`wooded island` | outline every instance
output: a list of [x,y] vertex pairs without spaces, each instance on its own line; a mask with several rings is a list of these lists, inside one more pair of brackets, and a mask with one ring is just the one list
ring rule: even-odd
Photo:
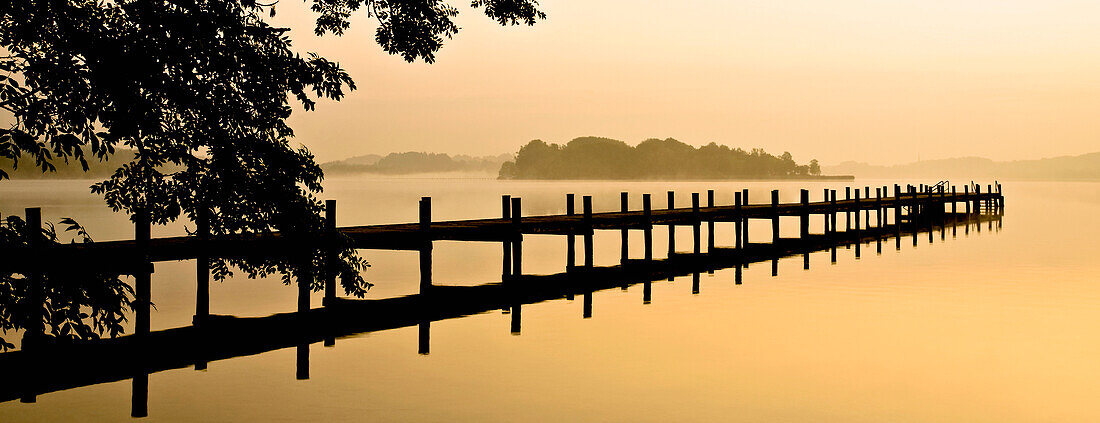
[[851,176],[822,176],[816,159],[799,166],[788,151],[777,157],[757,148],[747,151],[713,143],[697,148],[674,139],[648,139],[634,146],[613,139],[598,137],[579,137],[561,146],[534,139],[520,149],[514,160],[503,163],[498,174],[501,179],[851,179]]

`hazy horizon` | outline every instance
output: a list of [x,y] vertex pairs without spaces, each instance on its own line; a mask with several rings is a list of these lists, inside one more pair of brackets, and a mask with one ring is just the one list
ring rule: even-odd
[[[894,163],[887,163],[852,160],[843,160],[835,162],[822,162],[822,166],[832,166],[852,163],[879,166],[893,166],[906,165],[927,162],[967,159],[974,159],[989,160],[1000,163],[1005,162],[1042,160],[1081,156],[1100,152],[1100,147],[1095,150],[1072,154],[1066,154],[999,160],[991,157],[978,155],[937,157],[933,158],[920,158],[910,161],[902,161]],[[515,151],[492,154],[475,154],[461,151],[455,152],[420,150],[397,150],[385,151],[380,150],[372,152],[367,152],[360,154],[349,155],[345,157],[335,157],[328,160],[318,161],[322,164],[328,164],[366,156],[377,156],[382,157],[393,154],[406,153],[410,152],[432,154],[446,154],[452,156],[467,156],[473,158],[494,158],[504,155],[516,155]],[[724,144],[732,148],[752,149],[752,147]],[[549,143],[563,144],[569,141],[558,142],[543,140]],[[626,141],[628,145],[634,146],[639,143]],[[799,156],[797,152],[792,151],[792,155]],[[806,160],[812,159],[806,156]],[[724,143],[716,143],[722,145]]]
[[831,164],[849,160],[888,164],[949,157],[980,156],[1001,160],[1081,154],[1096,151],[1098,124],[1091,114],[1100,107],[1100,31],[1091,18],[1100,14],[1100,4],[1072,1],[906,1],[881,4],[848,0],[825,3],[804,1],[776,3],[700,1],[674,5],[617,1],[597,3],[554,1],[541,4],[550,17],[532,27],[499,27],[466,5],[459,5],[461,32],[442,49],[435,64],[410,63],[384,53],[373,41],[374,20],[359,12],[344,37],[314,37],[308,3],[280,3],[274,24],[290,26],[298,51],[316,51],[342,63],[360,87],[342,102],[321,102],[314,113],[296,113],[291,121],[299,142],[308,146],[322,162],[379,151],[429,151],[478,155],[502,154],[533,139],[561,143],[578,136],[595,135],[636,142],[653,137],[672,137],[697,147],[709,142],[792,153]]

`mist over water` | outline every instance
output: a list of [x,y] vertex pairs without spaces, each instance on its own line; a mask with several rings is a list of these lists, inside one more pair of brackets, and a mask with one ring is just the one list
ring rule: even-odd
[[[811,254],[809,271],[798,257],[779,260],[776,278],[768,263],[751,264],[737,286],[732,269],[701,275],[698,295],[692,293],[692,277],[652,283],[652,302],[643,305],[641,285],[593,293],[591,319],[582,318],[582,298],[523,305],[521,334],[510,333],[510,316],[500,311],[431,323],[431,354],[417,355],[417,326],[339,339],[334,347],[311,346],[310,380],[295,380],[295,351],[288,349],[209,363],[209,370],[176,369],[149,375],[149,421],[706,421],[1020,421],[1090,421],[1100,418],[1100,296],[1096,240],[1100,238],[1100,183],[1004,182],[1006,205],[1003,226],[964,229],[902,242],[900,252],[888,241],[880,255],[865,246],[857,260],[852,249],[839,248],[837,264],[830,264],[829,252]],[[934,181],[860,180],[848,182],[672,182],[524,181],[351,177],[326,180],[324,197],[338,200],[338,226],[415,222],[419,197],[432,196],[434,220],[500,217],[500,194],[522,197],[524,215],[564,213],[566,192],[593,196],[594,211],[617,211],[621,191],[629,191],[631,209],[641,209],[641,193],[652,193],[654,209],[665,208],[665,191],[675,190],[678,207],[690,206],[691,193],[716,189],[716,204],[732,204],[735,190],[749,188],[751,203],[765,203],[771,189],[780,189],[782,202],[794,202],[804,187],[817,202],[825,188],[876,186]],[[74,216],[100,241],[133,237],[127,217],[112,213],[87,191],[88,181],[5,181],[0,184],[0,213],[7,215],[41,205],[46,222]],[[122,381],[39,395],[37,404],[0,403],[0,422],[117,421],[129,419],[130,381]],[[254,317],[295,310],[296,290],[275,279],[249,280],[242,276],[211,286],[212,313]],[[433,270],[436,285],[472,285],[501,281],[500,243],[435,242]],[[157,263],[152,286],[153,330],[189,325],[194,309],[194,262]],[[375,285],[367,298],[384,298],[418,292],[417,252],[363,251],[372,266],[364,275]],[[565,266],[564,236],[524,236],[524,273],[558,274]],[[595,265],[611,265],[619,262],[619,230],[595,233]],[[654,258],[663,258],[667,250],[665,226],[654,227]],[[733,224],[717,223],[716,246],[733,244]],[[752,221],[750,241],[770,240],[769,222]],[[154,236],[179,235],[190,222],[154,228]],[[631,257],[642,257],[641,231],[631,231]],[[679,228],[677,241],[680,251],[691,247],[691,229]],[[797,236],[797,218],[782,219],[783,235]],[[811,233],[823,230],[819,215],[811,221]]]

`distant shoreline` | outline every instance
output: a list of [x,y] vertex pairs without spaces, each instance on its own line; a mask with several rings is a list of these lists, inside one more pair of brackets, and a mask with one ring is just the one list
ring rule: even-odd
[[766,181],[770,180],[785,181],[816,181],[855,180],[855,175],[818,175],[816,176],[777,176],[753,177],[707,178],[693,178],[689,177],[681,178],[667,178],[663,177],[653,178],[596,178],[582,177],[570,178],[566,177],[560,178],[495,178],[499,180],[532,181],[743,181],[747,180],[756,181]]

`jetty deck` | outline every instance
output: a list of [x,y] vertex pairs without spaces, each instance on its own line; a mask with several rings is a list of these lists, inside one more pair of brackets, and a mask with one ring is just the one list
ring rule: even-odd
[[[513,201],[505,207],[506,217],[498,218],[444,221],[430,221],[430,200],[420,206],[427,209],[427,218],[414,223],[335,227],[337,232],[352,239],[357,249],[396,250],[420,251],[426,241],[484,241],[501,242],[519,239],[524,234],[585,235],[594,230],[642,230],[657,225],[691,226],[707,222],[736,222],[752,219],[770,220],[785,216],[829,215],[880,210],[885,214],[890,210],[902,210],[901,220],[909,220],[909,208],[960,204],[976,213],[981,208],[1002,204],[1003,197],[997,184],[997,192],[935,192],[916,191],[902,192],[895,186],[895,196],[883,197],[885,187],[875,188],[878,196],[860,198],[860,189],[842,199],[836,199],[833,191],[831,201],[821,201],[779,204],[776,190],[770,203],[714,205],[712,190],[710,204],[700,207],[698,192],[694,195],[692,207],[653,208],[642,210],[593,213],[589,207],[584,213],[570,213],[562,215],[524,216],[510,210],[520,202]],[[131,258],[140,256],[151,262],[187,260],[201,256],[230,257],[248,254],[293,254],[291,246],[300,246],[302,239],[288,239],[278,232],[263,234],[237,235],[203,238],[199,236],[181,236],[150,239],[141,247],[138,240],[111,241],[88,244],[69,244],[34,250],[3,250],[13,264],[33,263],[45,253],[65,256],[73,260],[96,261],[101,266],[138,266]]]

